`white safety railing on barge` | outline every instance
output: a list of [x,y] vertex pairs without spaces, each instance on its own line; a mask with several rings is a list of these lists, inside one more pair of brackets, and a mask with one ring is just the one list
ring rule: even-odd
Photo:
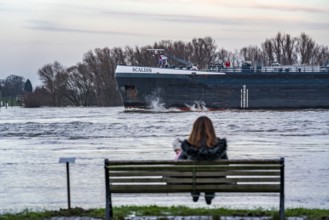
[[311,66],[274,66],[276,67],[268,66],[260,66],[258,67],[245,68],[239,67],[235,67],[223,68],[208,70],[211,71],[231,72],[233,73],[234,72],[329,72],[329,67]]

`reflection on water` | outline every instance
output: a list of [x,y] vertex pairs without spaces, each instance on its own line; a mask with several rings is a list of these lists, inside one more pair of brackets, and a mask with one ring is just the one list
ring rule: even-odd
[[[329,200],[328,184],[329,180],[329,110],[277,111],[239,111],[235,110],[183,112],[175,109],[156,111],[126,111],[122,108],[43,108],[35,109],[13,108],[1,108],[0,115],[0,212],[7,210],[18,211],[24,208],[43,209],[65,208],[67,205],[65,165],[57,163],[60,157],[77,157],[76,163],[70,166],[71,182],[71,205],[85,208],[96,207],[104,207],[104,185],[103,162],[104,158],[115,159],[170,159],[175,157],[170,143],[177,137],[184,138],[188,136],[194,121],[198,116],[206,115],[213,120],[217,134],[228,139],[228,154],[230,158],[271,158],[286,157],[286,207],[328,208]],[[114,205],[131,204],[187,205],[193,207],[206,206],[202,198],[198,203],[193,203],[189,195],[178,194],[169,196],[147,195],[120,195],[114,197]],[[241,198],[237,195],[226,195],[222,196],[218,194],[211,207],[217,206],[251,208],[258,207],[278,207],[279,196],[258,197],[254,195]]]

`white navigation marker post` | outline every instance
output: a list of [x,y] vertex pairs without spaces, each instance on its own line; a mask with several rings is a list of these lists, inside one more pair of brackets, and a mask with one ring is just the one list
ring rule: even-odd
[[249,102],[248,98],[249,100],[248,93],[248,88],[247,90],[246,85],[243,85],[243,88],[241,90],[241,108],[248,108],[248,100]]
[[68,209],[72,208],[71,207],[70,194],[70,182],[69,165],[71,163],[75,163],[76,158],[74,157],[69,157],[63,158],[63,157],[59,159],[59,163],[66,163],[66,167],[67,179],[67,188],[68,204]]

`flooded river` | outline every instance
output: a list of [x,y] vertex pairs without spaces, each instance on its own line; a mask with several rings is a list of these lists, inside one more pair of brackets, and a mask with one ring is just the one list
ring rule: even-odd
[[[105,207],[103,162],[105,158],[114,159],[171,159],[175,157],[171,144],[174,137],[186,138],[190,133],[194,120],[201,115],[206,115],[213,120],[217,135],[228,139],[228,158],[276,158],[285,157],[286,165],[286,207],[329,208],[329,110],[271,111],[247,111],[227,110],[211,112],[202,111],[181,112],[177,110],[165,111],[124,111],[123,107],[109,108],[46,108],[28,109],[16,107],[12,108],[0,108],[0,212],[8,211],[15,212],[26,208],[33,209],[58,209],[67,207],[66,180],[66,165],[58,163],[60,157],[76,157],[75,163],[70,165],[71,183],[71,207],[96,208]],[[176,194],[174,195],[120,195],[113,198],[114,205],[134,204],[185,205],[193,207],[206,207],[203,197],[198,203],[193,203],[189,194]],[[210,207],[229,207],[252,208],[257,207],[278,208],[279,196],[260,196],[250,195],[243,197],[218,194]]]

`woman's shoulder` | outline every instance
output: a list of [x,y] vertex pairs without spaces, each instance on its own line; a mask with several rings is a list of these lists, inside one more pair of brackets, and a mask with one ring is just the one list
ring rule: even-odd
[[222,154],[223,151],[224,153],[227,149],[227,142],[225,138],[217,138],[217,142],[214,146],[213,145],[210,149],[211,152],[215,154]]
[[217,145],[219,158],[224,159],[228,159],[227,152],[226,154],[227,150],[227,142],[226,138],[218,138],[218,140]]
[[217,138],[217,141],[216,146],[225,146],[226,147],[227,146],[227,142],[226,138]]
[[[217,138],[216,144],[212,147],[216,147],[225,148],[227,147],[227,142],[226,138]],[[187,141],[189,140],[185,139],[182,142],[181,140],[181,145],[182,149],[189,147],[196,147],[192,145]]]
[[193,146],[187,141],[189,140],[185,139],[181,142],[181,147],[183,150],[187,148]]

